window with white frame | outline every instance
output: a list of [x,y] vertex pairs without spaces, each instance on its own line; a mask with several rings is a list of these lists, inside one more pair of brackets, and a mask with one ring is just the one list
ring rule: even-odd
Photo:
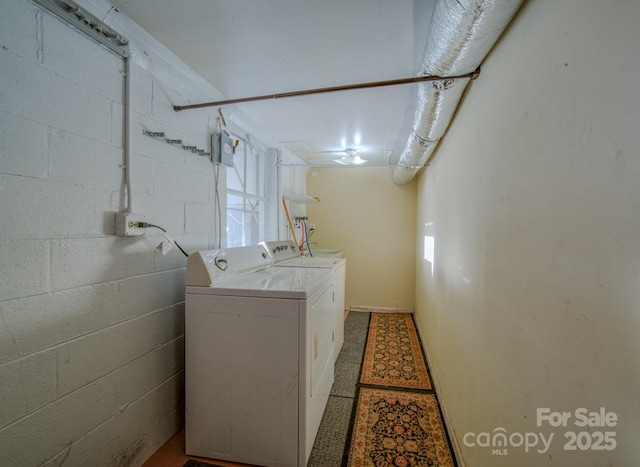
[[251,142],[232,135],[233,140],[240,140],[233,157],[234,167],[227,167],[227,220],[226,224],[227,238],[227,247],[246,246],[256,244],[264,238],[266,197],[265,190],[266,152],[264,148],[254,147]]

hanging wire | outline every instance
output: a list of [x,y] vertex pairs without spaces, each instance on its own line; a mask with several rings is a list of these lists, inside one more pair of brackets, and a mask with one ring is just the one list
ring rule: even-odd
[[[245,157],[245,170],[246,168],[246,156],[247,152],[246,150],[248,145],[251,156],[255,157],[253,150],[253,147],[249,138],[248,133],[246,136],[245,144],[243,144],[243,150]],[[250,198],[244,197],[245,201],[249,204],[252,214],[257,224],[259,224],[258,216],[256,210],[256,204],[255,206]],[[235,164],[234,163],[233,167],[243,192],[247,193],[245,182],[242,178]],[[245,174],[246,176],[246,169]]]
[[217,234],[217,249],[221,248],[222,227],[221,212],[221,207],[219,189],[219,182],[220,164],[214,164],[214,190],[215,194],[214,217],[214,221],[216,222]]
[[313,257],[313,254],[310,246],[308,230],[306,221],[303,221],[304,231],[305,236],[306,240],[307,249],[309,253],[309,256]]
[[[214,171],[214,192],[215,196],[214,215],[214,222],[216,223],[217,233],[217,248],[220,249],[222,240],[222,217],[219,187],[220,163],[213,163]],[[220,134],[222,131],[222,123],[226,124],[223,118],[221,123],[222,114],[219,108],[220,117],[217,118],[217,126]],[[212,140],[212,145],[215,144]],[[213,153],[213,146],[212,151]]]
[[[173,242],[183,254],[187,257],[190,256],[186,252],[178,243],[174,238]],[[163,228],[157,225],[152,224],[148,224],[149,227],[153,227],[158,229],[164,232],[165,233],[167,233],[166,229]]]

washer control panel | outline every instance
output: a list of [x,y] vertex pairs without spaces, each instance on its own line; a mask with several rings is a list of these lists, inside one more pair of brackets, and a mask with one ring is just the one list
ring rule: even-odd
[[272,241],[262,242],[261,244],[267,251],[272,260],[273,263],[277,263],[295,257],[300,256],[300,252],[292,240],[288,240],[284,241]]

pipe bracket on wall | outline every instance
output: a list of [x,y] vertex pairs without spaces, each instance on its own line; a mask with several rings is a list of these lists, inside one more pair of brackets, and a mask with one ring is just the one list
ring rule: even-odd
[[156,132],[143,129],[142,132],[144,135],[158,140],[166,143],[170,145],[181,145],[182,150],[188,151],[203,156],[211,156],[211,152],[207,152],[205,149],[201,149],[194,145],[183,144],[183,142],[181,139],[177,139],[167,138],[164,132],[160,131],[156,131]]

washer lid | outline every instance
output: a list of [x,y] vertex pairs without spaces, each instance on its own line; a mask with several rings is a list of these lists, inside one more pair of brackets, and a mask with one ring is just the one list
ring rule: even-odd
[[187,293],[214,295],[297,299],[306,299],[331,279],[334,274],[333,269],[323,268],[294,268],[272,267],[226,281],[220,284],[207,287],[187,287]]

